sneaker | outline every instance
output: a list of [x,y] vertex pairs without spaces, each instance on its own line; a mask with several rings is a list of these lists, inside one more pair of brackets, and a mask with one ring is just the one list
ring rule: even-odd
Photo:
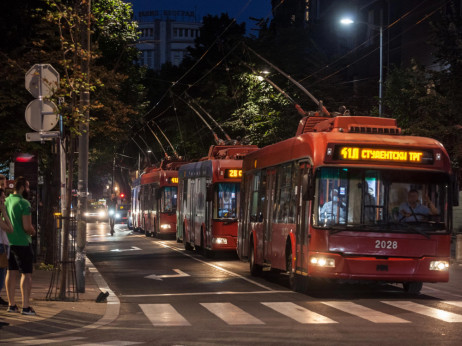
[[4,299],[0,297],[0,305],[3,306],[8,306],[8,302],[4,300]]
[[36,315],[36,313],[32,307],[27,307],[29,308],[22,308],[22,310],[21,314],[24,315]]
[[13,305],[15,306],[9,306],[7,310],[7,312],[14,312],[19,313],[19,307],[18,309],[17,305]]

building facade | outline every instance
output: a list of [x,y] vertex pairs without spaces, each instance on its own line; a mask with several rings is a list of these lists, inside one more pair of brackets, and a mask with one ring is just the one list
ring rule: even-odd
[[201,23],[196,18],[195,11],[163,10],[152,10],[148,11],[140,11],[135,18],[138,21],[139,29],[141,33],[137,46],[140,52],[138,64],[154,70],[160,70],[163,64],[170,63],[176,67],[180,64],[187,53],[187,48],[194,45],[194,41],[200,34]]

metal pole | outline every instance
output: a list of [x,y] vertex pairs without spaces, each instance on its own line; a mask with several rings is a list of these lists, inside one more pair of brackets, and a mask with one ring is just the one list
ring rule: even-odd
[[86,221],[83,216],[87,209],[88,187],[88,163],[89,141],[89,121],[90,93],[89,89],[90,77],[90,61],[91,57],[90,52],[91,44],[90,40],[91,10],[91,0],[87,4],[87,16],[86,31],[83,40],[83,45],[87,50],[86,55],[82,62],[82,71],[86,77],[86,86],[81,96],[81,108],[84,113],[85,118],[80,127],[81,135],[79,141],[79,160],[78,183],[78,203],[77,246],[75,258],[76,272],[76,288],[78,293],[85,293],[85,270],[86,254],[85,250],[86,244]]
[[383,31],[382,16],[382,12],[381,10],[380,29],[380,47],[379,51],[380,57],[380,65],[379,90],[379,117],[382,117],[382,98],[383,78]]

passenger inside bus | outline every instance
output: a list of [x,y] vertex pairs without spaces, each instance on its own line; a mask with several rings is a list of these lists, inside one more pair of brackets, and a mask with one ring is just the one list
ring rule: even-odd
[[339,196],[338,189],[333,189],[331,193],[331,200],[325,203],[324,204],[321,209],[320,214],[321,219],[325,224],[336,223],[344,224],[346,221],[346,205],[343,200],[343,196]]
[[402,203],[399,208],[400,218],[399,222],[413,222],[424,221],[428,215],[437,215],[438,211],[435,206],[431,201],[427,194],[423,194],[423,200],[425,205],[421,204],[419,200],[419,192],[415,189],[411,189],[408,193],[407,202]]

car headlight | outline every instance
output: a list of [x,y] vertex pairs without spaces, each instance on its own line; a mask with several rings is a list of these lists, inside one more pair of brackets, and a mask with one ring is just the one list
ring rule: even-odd
[[310,263],[313,265],[321,267],[335,267],[335,260],[332,258],[325,257],[321,257],[313,256],[312,258],[311,256]]
[[120,213],[115,213],[115,218],[118,218],[116,219],[120,218],[121,214],[120,216]]
[[169,224],[163,224],[159,227],[164,230],[171,229],[171,225]]
[[110,209],[108,213],[109,213],[110,216],[114,215],[114,210]]
[[447,271],[449,268],[449,263],[446,261],[431,261],[429,266],[429,270],[436,271]]
[[89,215],[88,211],[87,213],[86,211],[84,214],[85,217],[88,217]]
[[212,242],[216,244],[221,244],[226,245],[227,243],[227,238],[223,238],[219,237],[220,238],[214,238],[213,237]]
[[98,216],[102,218],[106,216],[106,212],[104,211],[99,211],[98,214]]

